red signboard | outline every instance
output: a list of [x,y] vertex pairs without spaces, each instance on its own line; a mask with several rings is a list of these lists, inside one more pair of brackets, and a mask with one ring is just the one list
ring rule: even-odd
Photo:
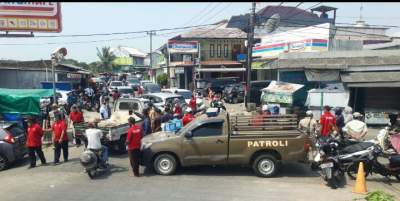
[[0,2],[0,31],[13,31],[36,32],[61,32],[61,7],[60,2]]

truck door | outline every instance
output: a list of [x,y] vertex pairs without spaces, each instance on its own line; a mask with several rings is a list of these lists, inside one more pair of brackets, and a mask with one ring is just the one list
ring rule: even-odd
[[207,122],[201,124],[191,130],[191,137],[185,137],[183,141],[183,158],[185,165],[213,165],[224,164],[227,162],[228,140],[228,136],[224,134],[224,121],[220,119],[219,121]]

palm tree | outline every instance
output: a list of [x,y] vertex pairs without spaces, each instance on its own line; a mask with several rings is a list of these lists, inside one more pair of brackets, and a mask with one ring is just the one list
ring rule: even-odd
[[98,56],[100,60],[100,64],[99,68],[101,66],[103,71],[108,72],[112,71],[112,63],[116,58],[116,56],[110,51],[110,47],[105,46],[107,47],[102,47],[101,52],[97,47],[97,56]]

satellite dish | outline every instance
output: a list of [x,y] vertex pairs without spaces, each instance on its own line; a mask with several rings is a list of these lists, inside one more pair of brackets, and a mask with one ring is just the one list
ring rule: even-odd
[[273,15],[267,20],[266,25],[267,32],[270,33],[274,31],[278,28],[280,21],[280,15],[277,13],[276,13]]

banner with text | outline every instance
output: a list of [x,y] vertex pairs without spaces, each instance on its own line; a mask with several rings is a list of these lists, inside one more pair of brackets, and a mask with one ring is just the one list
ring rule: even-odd
[[169,41],[168,44],[168,51],[171,53],[197,53],[198,51],[198,42],[194,41]]

